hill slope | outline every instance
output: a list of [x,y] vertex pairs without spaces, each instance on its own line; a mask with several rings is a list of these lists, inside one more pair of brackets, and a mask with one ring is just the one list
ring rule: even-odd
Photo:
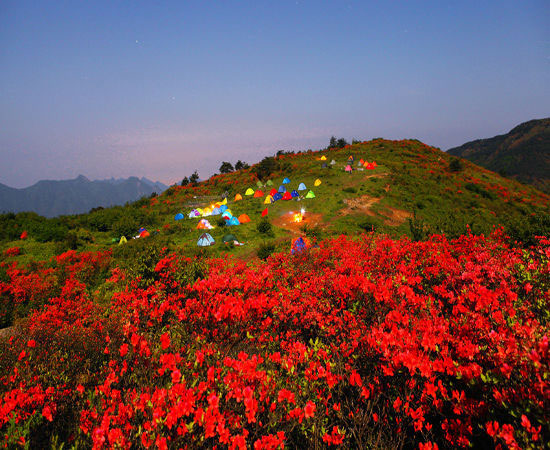
[[519,125],[506,134],[487,139],[479,139],[448,150],[449,154],[462,157],[496,172],[504,173],[521,181],[535,186],[539,189],[550,193],[550,118],[532,120]]
[[[141,251],[147,253],[149,247],[178,249],[190,255],[200,252],[214,257],[229,252],[236,256],[248,259],[266,255],[275,250],[288,251],[291,239],[302,235],[320,240],[339,234],[354,235],[373,230],[395,237],[406,235],[419,241],[433,233],[444,234],[452,238],[468,232],[468,227],[474,234],[488,234],[499,224],[505,225],[513,237],[532,244],[535,234],[545,234],[550,227],[549,214],[550,196],[510,178],[504,177],[416,140],[393,141],[377,139],[337,149],[291,153],[267,158],[250,168],[215,176],[194,186],[173,186],[158,197],[145,197],[132,204],[104,209],[85,214],[45,220],[29,214],[0,215],[0,244],[3,249],[15,246],[21,247],[20,260],[46,259],[67,249],[92,250],[113,249],[115,257],[134,265]],[[215,245],[205,248],[197,247],[197,241],[204,230],[196,229],[200,218],[188,219],[189,212],[196,207],[204,208],[222,199],[226,193],[232,215],[247,214],[252,221],[228,228],[220,215],[206,217],[214,228],[208,231],[216,241]],[[278,188],[286,176],[291,180],[285,187],[291,192],[303,182],[307,187],[300,197],[265,205],[265,197],[272,188]],[[128,238],[136,235],[142,226],[154,234],[150,238],[133,240],[122,246],[113,245],[124,235]],[[274,186],[261,187],[264,195],[258,198],[244,195],[248,188],[258,189],[258,182],[263,184],[270,180]],[[229,232],[246,245],[233,248],[223,244],[221,239]],[[377,168],[370,170],[356,166],[359,159],[377,162]],[[271,228],[258,229],[265,208]],[[300,223],[293,223],[294,212],[305,209],[304,221]],[[348,173],[344,169],[351,154],[355,157],[353,173]],[[17,240],[24,229],[29,237],[25,241]],[[304,198],[309,189],[315,193],[315,198]],[[177,213],[182,213],[185,219],[174,221]],[[237,192],[243,196],[242,200],[234,201]],[[319,186],[313,185],[316,179],[322,180]]]
[[0,184],[0,211],[11,212],[32,211],[46,217],[54,217],[60,215],[87,213],[91,208],[113,206],[135,201],[143,196],[148,196],[153,192],[159,193],[168,188],[161,183],[155,183],[143,178],[131,177],[127,179],[118,179],[91,181],[81,175],[72,180],[42,180],[27,188],[17,189]]

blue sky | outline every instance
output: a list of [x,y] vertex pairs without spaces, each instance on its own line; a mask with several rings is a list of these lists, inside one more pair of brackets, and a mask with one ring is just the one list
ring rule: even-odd
[[502,134],[523,121],[550,116],[550,9],[545,1],[464,1],[458,2],[432,1],[382,2],[352,1],[213,1],[136,2],[132,1],[16,1],[0,2],[0,183],[24,188],[40,179],[75,178],[79,173],[91,178],[142,176],[168,183],[177,182],[197,169],[203,179],[216,172],[222,160],[255,162],[279,150],[319,149],[326,146],[331,135],[348,139],[415,138],[445,150],[473,139]]

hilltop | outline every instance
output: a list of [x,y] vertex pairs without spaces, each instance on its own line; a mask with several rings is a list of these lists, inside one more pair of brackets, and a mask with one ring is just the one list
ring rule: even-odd
[[[499,175],[416,140],[393,141],[377,139],[338,148],[295,153],[283,152],[244,169],[214,176],[195,185],[172,186],[161,195],[143,198],[130,205],[103,209],[85,214],[52,219],[45,221],[32,214],[2,216],[5,246],[20,245],[27,260],[34,254],[44,257],[67,249],[94,250],[109,248],[123,236],[133,237],[142,226],[157,235],[150,240],[194,254],[197,250],[196,242],[203,231],[196,229],[199,218],[188,219],[189,212],[196,208],[209,206],[227,196],[228,205],[235,217],[246,212],[252,222],[234,227],[224,227],[220,216],[205,217],[215,228],[210,232],[217,244],[206,249],[209,255],[218,255],[229,250],[238,256],[252,257],[262,244],[286,250],[292,237],[303,235],[319,239],[342,234],[352,235],[373,230],[397,237],[405,235],[421,240],[433,232],[455,237],[467,232],[467,227],[475,234],[488,234],[499,224],[509,225],[509,230],[534,228],[531,219],[548,213],[550,196],[535,189]],[[264,204],[265,196],[272,187],[257,187],[270,181],[277,189],[286,176],[291,180],[286,189],[293,191],[303,182],[308,190],[315,192],[315,198],[276,202],[270,205]],[[231,248],[221,244],[221,239],[229,231],[247,245]],[[261,213],[267,207],[271,230],[264,233],[258,231]],[[302,209],[306,211],[303,223],[292,224],[292,213]],[[377,167],[372,170],[357,166],[361,159],[369,162],[376,161]],[[248,188],[265,191],[260,198],[244,195]],[[350,156],[354,156],[353,173],[343,171]],[[30,237],[24,241],[17,239],[25,229]],[[130,242],[132,248],[141,248],[145,242]],[[114,246],[115,254],[127,252],[118,246]],[[177,213],[182,213],[185,219],[174,221]],[[234,201],[235,195],[240,193],[244,200]],[[316,179],[321,181],[320,186],[313,186]]]
[[26,188],[18,189],[0,184],[0,212],[15,212],[30,211],[46,217],[53,217],[61,215],[78,214],[87,212],[93,208],[113,206],[135,201],[145,195],[149,195],[154,192],[161,193],[168,187],[158,182],[153,182],[145,178],[130,177],[126,179],[91,180],[80,174],[76,179],[66,180],[42,180]]
[[550,118],[532,120],[521,124],[512,129],[509,133],[486,139],[479,139],[448,150],[449,154],[462,157],[491,170],[532,185],[543,191],[550,193]]

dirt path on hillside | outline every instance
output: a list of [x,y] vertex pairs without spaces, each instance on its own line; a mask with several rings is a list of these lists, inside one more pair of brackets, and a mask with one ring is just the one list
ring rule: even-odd
[[346,204],[346,207],[340,210],[340,214],[345,215],[353,214],[362,213],[366,214],[370,216],[375,216],[375,213],[371,209],[372,206],[381,200],[381,198],[373,197],[367,195],[363,195],[355,198],[348,199],[344,199],[344,203]]
[[391,226],[398,226],[405,222],[408,218],[412,218],[412,214],[408,211],[402,210],[388,206],[382,211],[378,212],[385,217],[384,224]]

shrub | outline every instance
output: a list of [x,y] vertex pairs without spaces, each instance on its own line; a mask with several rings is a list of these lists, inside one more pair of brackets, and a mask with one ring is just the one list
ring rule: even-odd
[[257,251],[257,255],[260,259],[265,260],[270,256],[272,255],[275,250],[275,245],[272,243],[261,243]]
[[268,219],[267,218],[263,218],[257,225],[257,230],[259,233],[266,234],[271,234],[272,232],[272,226]]
[[449,170],[452,172],[459,172],[463,170],[463,165],[459,158],[452,158],[449,165]]
[[346,187],[342,189],[343,192],[350,193],[356,193],[357,191],[358,190],[354,187]]

